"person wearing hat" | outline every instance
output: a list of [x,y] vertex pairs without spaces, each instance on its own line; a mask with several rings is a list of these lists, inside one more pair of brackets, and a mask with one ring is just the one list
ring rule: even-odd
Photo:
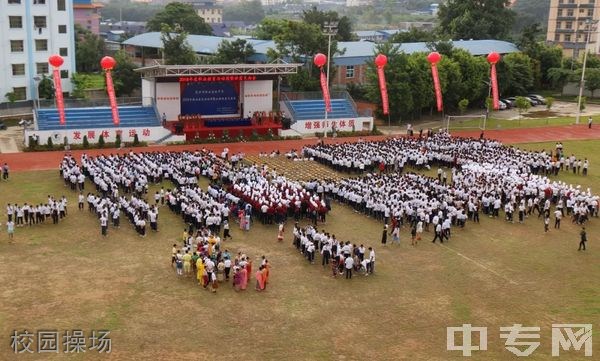
[[587,250],[586,249],[586,245],[585,244],[587,241],[587,237],[585,227],[582,227],[582,229],[580,232],[580,241],[578,251],[584,250],[583,251]]

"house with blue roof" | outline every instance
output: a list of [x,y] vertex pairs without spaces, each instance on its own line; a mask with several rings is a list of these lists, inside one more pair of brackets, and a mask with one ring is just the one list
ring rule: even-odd
[[[365,82],[367,62],[373,59],[377,44],[369,41],[338,42],[338,48],[343,50],[343,52],[332,56],[332,66],[336,67],[335,76],[332,80],[332,85],[343,86],[350,84],[361,84]],[[451,42],[455,48],[463,49],[476,56],[484,56],[493,51],[504,54],[519,52],[515,44],[509,42],[497,40],[458,40]],[[198,55],[205,56],[213,55],[217,50],[220,43],[226,40],[230,41],[236,39],[212,36],[198,35],[188,35],[188,42],[192,48]],[[139,48],[151,48],[157,50],[162,48],[162,43],[159,32],[149,32],[132,37],[122,43],[130,53],[140,53]],[[267,53],[269,49],[275,49],[275,42],[270,40],[246,39],[253,47],[256,53],[248,60],[253,63],[268,63]],[[400,43],[400,50],[409,54],[419,52],[429,52],[426,42]]]

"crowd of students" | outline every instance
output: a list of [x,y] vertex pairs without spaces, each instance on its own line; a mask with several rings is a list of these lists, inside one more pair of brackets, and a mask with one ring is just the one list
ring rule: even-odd
[[[381,220],[395,228],[395,224],[409,224],[414,239],[419,238],[422,228],[428,230],[431,224],[435,233],[433,241],[449,239],[451,226],[464,227],[468,219],[478,223],[480,212],[497,218],[502,210],[507,221],[512,222],[517,218],[522,223],[535,210],[544,221],[545,231],[553,214],[557,230],[564,214],[571,215],[573,222],[582,225],[592,216],[597,217],[599,198],[588,189],[549,179],[546,175],[557,174],[564,169],[580,165],[574,156],[567,158],[563,155],[562,144],[557,144],[557,150],[529,152],[491,140],[454,137],[441,133],[425,138],[393,138],[381,141],[308,146],[303,149],[305,155],[334,168],[351,173],[362,173],[362,177],[350,177],[337,182],[331,181],[317,182],[324,192],[339,200],[348,204],[358,211]],[[438,165],[437,178],[413,173],[403,173],[405,165],[429,169]],[[450,167],[451,181],[447,180],[441,167]],[[587,174],[589,163],[586,159],[581,165]]]
[[316,264],[315,255],[320,254],[322,267],[330,267],[332,276],[333,277],[344,274],[346,279],[351,279],[353,272],[357,273],[361,273],[367,276],[374,273],[375,267],[375,252],[372,246],[367,248],[362,244],[358,245],[347,242],[339,241],[334,234],[330,234],[324,230],[319,231],[311,225],[302,228],[296,223],[293,230],[293,243],[296,248],[307,260],[310,264]]
[[51,219],[53,224],[58,224],[58,222],[67,216],[67,200],[65,196],[58,198],[48,195],[47,202],[37,204],[26,202],[21,205],[8,203],[6,207],[6,214],[7,216],[6,227],[10,243],[14,238],[15,228],[25,227],[26,225],[31,226],[45,223]]

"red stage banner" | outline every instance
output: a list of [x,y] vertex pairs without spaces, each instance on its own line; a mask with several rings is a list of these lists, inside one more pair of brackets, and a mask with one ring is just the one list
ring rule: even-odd
[[327,113],[331,112],[331,103],[329,91],[327,82],[326,75],[322,70],[320,73],[320,81],[324,99],[326,111]]
[[61,82],[60,71],[56,66],[53,70],[53,76],[55,91],[56,100],[56,104],[59,115],[59,120],[61,125],[65,125],[66,123],[65,115],[64,102]]
[[438,70],[436,64],[432,64],[431,67],[434,85],[434,88],[436,97],[437,109],[440,113],[443,109],[443,102],[441,88],[439,78]]
[[494,110],[498,110],[499,108],[499,98],[498,89],[497,76],[495,63],[491,63],[491,82],[492,92],[493,106]]
[[112,76],[110,70],[106,70],[106,82],[109,99],[112,113],[113,123],[118,126],[120,122],[117,104]]
[[389,103],[386,82],[385,75],[383,66],[378,66],[377,69],[379,83],[380,93],[381,93],[382,105],[383,114],[387,115],[389,112]]

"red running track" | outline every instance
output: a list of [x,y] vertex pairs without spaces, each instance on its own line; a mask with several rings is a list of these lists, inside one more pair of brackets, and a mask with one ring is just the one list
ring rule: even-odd
[[[285,152],[291,149],[301,149],[303,145],[314,144],[319,140],[310,139],[237,143],[199,144],[164,146],[151,146],[138,148],[77,150],[72,152],[78,161],[81,154],[86,153],[92,156],[104,154],[113,154],[126,153],[132,150],[136,152],[176,151],[207,149],[220,153],[224,147],[229,147],[230,153],[242,152],[248,154],[256,154],[260,152],[270,152],[274,150]],[[486,138],[496,139],[506,143],[519,143],[567,140],[600,139],[600,126],[594,126],[591,130],[585,125],[571,125],[566,126],[538,128],[495,130],[486,130],[484,134]],[[0,164],[8,163],[12,171],[50,170],[57,169],[64,155],[64,151],[52,151],[50,152],[29,152],[5,154],[0,154]],[[475,130],[473,131],[457,131],[451,134],[468,137],[479,137],[481,131]],[[353,142],[357,141],[359,137],[328,139],[324,141],[329,144],[334,143]],[[371,136],[363,138],[370,140],[376,140],[385,139],[385,136]]]

